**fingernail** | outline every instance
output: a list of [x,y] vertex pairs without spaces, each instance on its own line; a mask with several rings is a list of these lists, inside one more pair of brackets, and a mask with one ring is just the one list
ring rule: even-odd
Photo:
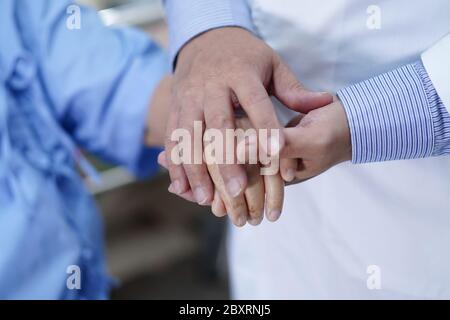
[[287,182],[291,182],[295,177],[295,171],[291,168],[290,168],[286,171],[285,176],[286,183]]
[[175,193],[174,188],[172,183],[171,183],[168,188],[168,191],[171,193]]
[[261,217],[257,217],[259,218],[252,218],[248,220],[249,224],[253,226],[257,226],[258,225],[262,222],[263,218]]
[[274,156],[278,154],[280,149],[280,146],[278,137],[272,136],[269,139],[269,148],[268,155],[270,156]]
[[279,219],[280,215],[281,215],[281,211],[277,210],[271,210],[269,213],[269,220],[273,222]]
[[236,221],[236,225],[239,227],[241,227],[245,225],[246,223],[246,219],[247,221],[246,217],[242,216],[239,216]]
[[175,180],[171,185],[173,191],[171,191],[177,193],[175,194],[180,194],[181,192],[181,185],[179,181],[177,180]]
[[241,193],[242,189],[238,179],[236,178],[232,178],[227,184],[227,190],[229,194],[230,195],[234,198],[238,196]]
[[194,195],[198,204],[205,204],[207,200],[206,192],[205,192],[204,188],[200,187],[199,187],[194,190]]

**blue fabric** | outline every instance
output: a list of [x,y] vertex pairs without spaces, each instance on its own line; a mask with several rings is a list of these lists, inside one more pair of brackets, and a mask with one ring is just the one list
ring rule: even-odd
[[338,95],[342,102],[346,111],[351,133],[352,147],[352,163],[359,163],[418,158],[450,154],[450,116],[432,84],[420,60],[394,70],[340,90]]
[[244,28],[255,33],[250,10],[247,0],[193,0],[189,1],[183,0],[164,0],[169,28],[170,48],[170,60],[173,64],[179,51],[189,40],[202,33],[215,28],[230,26],[234,26]]
[[[94,201],[88,194],[76,169],[78,146],[114,163],[126,166],[138,176],[150,175],[157,168],[156,157],[158,150],[143,148],[143,135],[150,98],[158,82],[168,70],[168,60],[163,51],[143,33],[130,29],[112,29],[104,27],[95,11],[81,7],[81,29],[69,29],[65,23],[70,16],[66,10],[73,2],[60,0],[1,0],[0,5],[0,110],[0,298],[79,299],[107,299],[111,282],[106,270],[103,249],[102,222],[96,210]],[[68,278],[67,267],[77,265],[81,270],[81,290],[71,290],[65,285]]]

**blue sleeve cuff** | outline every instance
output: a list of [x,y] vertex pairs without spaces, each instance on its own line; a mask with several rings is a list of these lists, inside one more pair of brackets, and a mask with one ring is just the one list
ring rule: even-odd
[[352,163],[360,163],[419,158],[447,153],[450,145],[450,117],[432,84],[421,62],[411,63],[390,72],[383,74],[340,90],[337,94],[342,102],[347,115],[350,128],[352,147]]
[[145,176],[157,168],[155,150],[149,150],[144,147],[144,133],[149,106],[153,92],[164,75],[170,71],[166,53],[151,39],[143,32],[128,28],[109,28],[104,25],[95,11],[83,6],[79,7],[82,20],[78,28],[68,28],[66,10],[74,1],[68,0],[58,1],[25,1],[21,9],[25,13],[17,15],[16,25],[20,25],[21,41],[27,53],[38,66],[37,73],[46,95],[46,102],[52,115],[77,146],[110,162],[128,167],[136,175]]
[[255,33],[250,11],[247,0],[195,0],[191,1],[181,0],[165,0],[164,3],[166,8],[167,18],[169,26],[170,49],[169,52],[171,62],[173,66],[177,55],[183,46],[196,36],[209,30],[220,27],[233,26],[244,28],[251,32]]

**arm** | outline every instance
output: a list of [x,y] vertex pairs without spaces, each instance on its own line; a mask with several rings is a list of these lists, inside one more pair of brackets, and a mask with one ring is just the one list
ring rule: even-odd
[[73,1],[59,1],[20,1],[21,9],[25,11],[20,21],[26,28],[23,33],[23,37],[39,67],[39,74],[42,79],[55,116],[64,128],[81,147],[109,161],[126,166],[139,176],[147,175],[152,169],[156,169],[156,157],[158,151],[144,147],[144,134],[148,109],[154,90],[168,69],[167,59],[162,50],[143,33],[130,29],[118,29],[108,28],[103,25],[95,11],[81,7],[80,17],[81,29],[69,29],[66,24],[69,16],[66,11]]
[[448,35],[423,54],[421,61],[406,65],[343,89],[338,92],[339,99],[327,106],[314,110],[297,120],[294,128],[285,129],[287,147],[282,155],[288,158],[301,158],[299,168],[296,173],[297,181],[303,181],[319,174],[341,162],[350,160],[354,163],[360,163],[429,157],[450,154],[450,78],[450,36]]
[[442,155],[450,153],[450,116],[448,112],[450,105],[450,35],[448,35],[422,55],[422,60],[402,67],[351,86],[338,92],[346,112],[350,128],[352,144],[352,162],[357,163],[419,158]]

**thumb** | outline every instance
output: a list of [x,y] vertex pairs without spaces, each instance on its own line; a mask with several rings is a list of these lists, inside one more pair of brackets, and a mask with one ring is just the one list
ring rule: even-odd
[[324,92],[316,92],[308,90],[300,83],[287,65],[283,62],[279,56],[275,56],[273,75],[273,95],[288,108],[298,112],[306,113],[312,110],[329,104],[333,102],[333,97],[330,93]]

